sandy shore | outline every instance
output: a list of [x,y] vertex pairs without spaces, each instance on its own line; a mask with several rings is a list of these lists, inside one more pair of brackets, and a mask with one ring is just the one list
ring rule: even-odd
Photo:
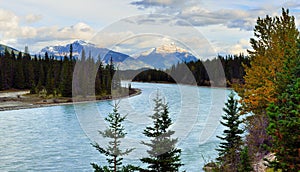
[[0,111],[5,111],[14,110],[25,109],[34,108],[45,107],[63,105],[82,103],[92,102],[96,102],[108,100],[117,99],[135,96],[141,94],[141,90],[139,89],[132,89],[127,95],[116,97],[109,96],[105,96],[98,98],[93,97],[83,98],[46,98],[48,99],[37,97],[38,96],[27,95],[25,95],[29,93],[29,91],[18,91],[0,92]]

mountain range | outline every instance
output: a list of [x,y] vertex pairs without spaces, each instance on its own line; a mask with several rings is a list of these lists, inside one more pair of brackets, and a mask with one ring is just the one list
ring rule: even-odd
[[64,55],[69,56],[70,52],[70,47],[72,43],[73,50],[72,53],[74,58],[79,59],[81,58],[81,54],[84,49],[86,56],[90,56],[95,58],[97,61],[98,57],[100,57],[104,63],[109,63],[110,59],[112,58],[114,62],[121,62],[128,58],[132,58],[128,56],[128,55],[110,50],[106,48],[100,48],[95,45],[81,40],[78,40],[74,42],[66,45],[64,45],[48,46],[42,49],[39,53],[40,54],[45,54],[46,52],[50,55],[52,55],[56,57],[56,58],[60,58],[66,56]]
[[95,58],[101,57],[102,61],[108,64],[111,58],[121,71],[122,70],[132,69],[149,68],[166,69],[179,62],[184,62],[197,61],[198,59],[185,49],[176,46],[175,44],[163,45],[159,47],[150,49],[151,50],[146,51],[132,57],[128,55],[118,52],[110,50],[106,48],[100,48],[95,45],[81,40],[74,41],[75,42],[65,45],[52,46],[48,46],[42,49],[39,53],[42,54],[47,53],[56,57],[62,57],[69,54],[70,49],[70,45],[72,44],[73,48],[73,56],[76,58],[80,58],[81,51],[84,50],[86,55],[90,55]]
[[[152,48],[147,51],[143,52],[132,57],[126,54],[118,52],[105,48],[98,48],[95,44],[89,43],[81,40],[77,40],[71,43],[63,45],[56,45],[48,46],[42,49],[36,54],[40,54],[43,56],[46,52],[50,55],[54,56],[55,58],[60,59],[65,56],[69,56],[70,52],[70,48],[71,44],[73,49],[72,53],[74,58],[79,59],[81,58],[81,54],[84,50],[86,57],[92,56],[96,60],[100,57],[103,63],[109,64],[111,58],[119,70],[126,70],[130,69],[134,70],[144,68],[150,68],[163,69],[170,68],[171,66],[181,62],[197,61],[198,59],[186,50],[175,45],[174,43],[160,46],[161,47]],[[9,47],[0,44],[0,53],[4,53],[5,47],[10,51],[12,50],[18,52],[16,49]]]

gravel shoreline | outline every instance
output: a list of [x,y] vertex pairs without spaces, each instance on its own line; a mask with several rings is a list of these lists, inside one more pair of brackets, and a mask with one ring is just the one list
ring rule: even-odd
[[1,97],[0,100],[0,111],[7,111],[16,110],[27,109],[45,107],[55,106],[64,105],[69,105],[81,103],[95,102],[106,101],[106,100],[121,99],[126,98],[134,96],[141,94],[141,90],[139,89],[134,88],[132,92],[128,95],[116,98],[112,98],[111,96],[106,96],[105,98],[97,100],[93,99],[87,100],[75,100],[74,98],[72,101],[70,97],[71,102],[53,102],[53,100],[54,99],[50,99],[48,100],[52,100],[51,102],[36,102],[30,103],[28,102],[24,102],[23,99],[18,98],[14,97]]

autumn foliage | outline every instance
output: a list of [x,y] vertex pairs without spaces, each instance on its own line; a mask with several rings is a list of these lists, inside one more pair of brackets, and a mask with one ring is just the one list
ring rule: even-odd
[[[242,109],[243,113],[249,114],[246,122],[249,135],[245,138],[249,147],[249,153],[257,159],[261,159],[268,151],[265,147],[272,147],[272,139],[265,129],[269,126],[270,119],[267,114],[267,109],[270,104],[284,101],[278,97],[289,82],[288,76],[289,74],[289,68],[295,67],[295,63],[289,63],[289,61],[293,61],[297,58],[299,49],[298,47],[299,33],[296,27],[294,17],[289,15],[289,11],[284,9],[283,8],[281,17],[273,17],[267,16],[264,18],[258,18],[254,31],[254,38],[250,39],[252,50],[249,50],[250,62],[250,66],[244,66],[246,74],[244,78],[246,84],[242,85],[236,85],[235,88],[241,98]],[[277,133],[278,137],[282,137],[282,133]],[[285,73],[284,76],[277,75],[280,73]]]
[[241,87],[236,85],[235,89],[241,97],[241,103],[242,103],[244,112],[252,112],[257,115],[264,115],[265,110],[269,103],[277,101],[277,96],[278,92],[276,90],[276,74],[282,71],[284,62],[287,57],[294,58],[297,54],[297,40],[299,33],[295,25],[294,17],[289,15],[288,10],[282,10],[282,16],[278,17],[274,17],[266,16],[266,18],[258,18],[254,31],[255,38],[251,38],[250,42],[253,49],[248,51],[251,59],[250,66],[244,66],[246,74],[244,78],[246,83]]

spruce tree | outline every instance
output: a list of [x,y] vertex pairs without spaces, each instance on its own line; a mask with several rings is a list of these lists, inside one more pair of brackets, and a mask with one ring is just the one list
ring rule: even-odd
[[39,78],[37,86],[37,91],[39,92],[43,90],[45,81],[45,77],[44,68],[42,64],[41,62],[40,66],[39,73],[38,72]]
[[61,82],[61,95],[64,97],[72,97],[72,88],[73,66],[73,60],[72,62],[71,57],[70,55],[70,59],[66,56],[65,55],[63,62],[62,69]]
[[22,54],[23,53],[19,52],[16,63],[16,68],[14,76],[14,88],[21,89],[25,88],[24,87],[24,81],[25,83],[24,78],[23,68],[22,61]]
[[131,165],[123,166],[122,165],[123,156],[127,155],[134,150],[132,149],[121,150],[120,146],[121,142],[121,140],[125,137],[127,133],[124,131],[125,129],[122,123],[123,123],[126,118],[126,116],[122,116],[118,111],[118,103],[115,102],[113,106],[113,112],[108,115],[109,116],[104,119],[109,123],[109,125],[105,131],[99,131],[100,134],[105,138],[111,139],[110,140],[107,147],[105,148],[100,145],[97,143],[92,144],[100,153],[105,155],[107,157],[106,159],[109,165],[107,166],[100,166],[94,163],[90,163],[93,167],[95,172],[128,172],[132,171],[137,168]]
[[155,102],[154,113],[151,117],[153,121],[153,126],[149,126],[145,129],[143,134],[151,139],[150,143],[143,142],[141,143],[151,148],[147,151],[150,157],[142,158],[141,162],[149,164],[147,169],[143,171],[172,172],[179,171],[179,167],[183,165],[180,158],[181,149],[176,148],[176,144],[178,140],[171,137],[175,132],[168,128],[172,125],[172,121],[169,116],[168,105],[159,97],[158,93],[156,97],[153,101]]
[[[272,136],[272,145],[268,148],[271,152],[275,153],[276,158],[273,162],[269,162],[270,167],[272,167],[276,170],[280,169],[283,171],[300,172],[300,58],[298,55],[297,59],[291,60],[287,60],[285,67],[286,72],[279,73],[278,88],[282,91],[278,96],[278,102],[270,104],[267,110],[268,115],[270,123],[267,129],[269,135]],[[288,66],[292,66],[293,63],[295,68],[288,68]],[[285,83],[285,86],[281,85],[281,83]]]
[[50,66],[47,73],[46,86],[47,95],[51,95],[54,94],[54,75],[53,77],[54,73],[53,68],[54,67]]
[[97,72],[95,82],[95,93],[96,95],[100,95],[103,91],[102,82],[103,84],[103,65],[100,57],[99,55],[97,62],[96,62]]
[[4,57],[3,65],[3,69],[2,82],[4,90],[7,89],[8,89],[12,88],[13,78],[13,67],[12,63],[11,56],[7,48],[5,48]]
[[242,143],[242,139],[241,134],[243,134],[243,130],[239,128],[239,126],[242,122],[239,118],[239,112],[238,101],[234,99],[234,94],[232,91],[228,99],[227,103],[224,103],[226,107],[222,108],[225,113],[222,117],[223,120],[220,123],[227,128],[222,132],[224,137],[220,136],[216,136],[223,141],[219,144],[219,148],[215,149],[219,152],[219,157],[216,159],[220,162],[221,166],[221,169],[228,169],[232,171],[237,171],[238,167],[239,157],[240,147]]

